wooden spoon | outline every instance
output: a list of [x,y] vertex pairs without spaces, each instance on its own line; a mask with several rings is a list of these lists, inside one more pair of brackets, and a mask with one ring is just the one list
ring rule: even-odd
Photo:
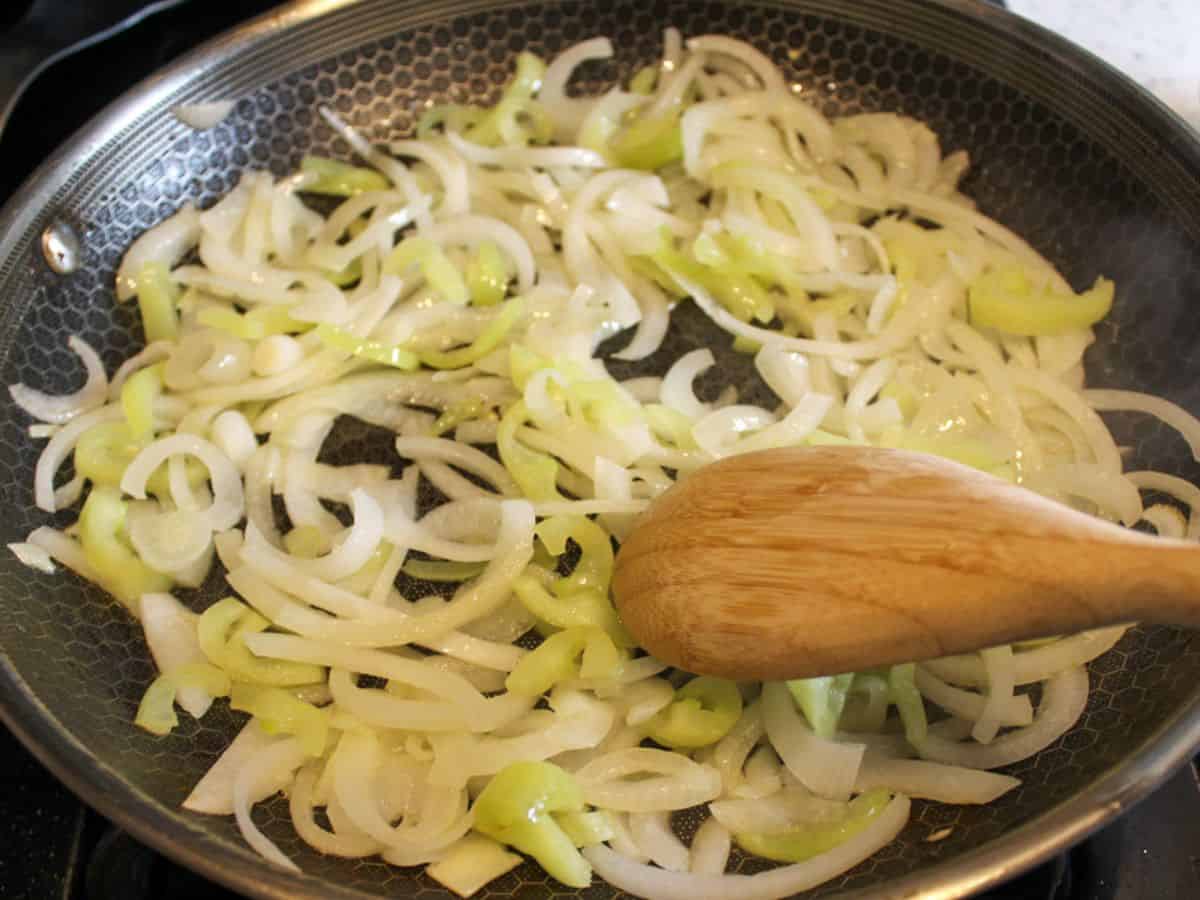
[[984,473],[941,458],[906,451],[847,446],[769,450],[727,458],[691,474],[655,501],[620,548],[613,585],[617,607],[630,633],[654,656],[689,671],[735,679],[777,680],[860,670],[1125,622],[1142,621],[1200,627],[1200,545],[1149,536],[1096,519]]

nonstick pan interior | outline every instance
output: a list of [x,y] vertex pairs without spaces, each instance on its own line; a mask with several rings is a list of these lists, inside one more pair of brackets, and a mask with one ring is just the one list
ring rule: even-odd
[[[750,40],[773,57],[801,93],[828,114],[893,110],[928,121],[947,151],[966,148],[974,162],[964,188],[982,210],[1024,235],[1080,288],[1103,272],[1118,284],[1117,306],[1087,358],[1091,384],[1148,391],[1200,411],[1200,148],[1185,127],[1121,76],[1037,28],[970,1],[814,0],[791,3],[646,2],[517,4],[366,1],[299,4],[216,42],[119,102],[43,168],[0,217],[0,363],[5,384],[22,381],[59,392],[75,388],[82,376],[65,340],[78,333],[100,350],[110,371],[140,346],[133,308],[114,305],[112,275],[131,239],[188,200],[209,206],[251,168],[286,174],[308,151],[349,158],[349,150],[320,119],[316,109],[327,104],[373,139],[395,138],[410,131],[427,101],[475,102],[495,98],[523,48],[548,56],[578,40],[608,34],[618,51],[612,63],[588,64],[577,81],[581,90],[607,86],[658,56],[663,27],[674,24],[686,35],[726,33]],[[154,673],[139,627],[117,604],[70,576],[37,574],[0,553],[0,695],[6,720],[83,797],[151,843],[247,893],[268,897],[442,896],[429,878],[378,863],[320,857],[292,835],[283,799],[259,808],[265,831],[308,873],[301,878],[273,870],[244,848],[231,820],[184,814],[177,805],[234,734],[242,718],[219,706],[200,725],[185,716],[172,736],[159,740],[131,726],[138,700]],[[936,887],[939,897],[961,896],[1075,839],[1161,779],[1200,737],[1200,638],[1185,631],[1139,628],[1091,666],[1092,696],[1080,724],[1057,745],[1008,770],[1025,784],[998,802],[978,809],[917,802],[911,823],[897,842],[814,897],[854,888],[896,898]],[[4,542],[19,540],[46,518],[32,507],[33,468],[40,445],[27,438],[25,416],[7,404],[0,409],[0,473]],[[685,303],[668,346],[640,368],[621,367],[619,374],[660,373],[682,352],[704,343],[719,351],[721,377],[754,397],[753,370]],[[1182,439],[1143,419],[1114,417],[1118,442],[1131,448],[1130,468],[1153,468],[1198,480],[1200,471]],[[37,239],[54,220],[69,222],[83,238],[85,264],[71,276],[55,276],[43,262]],[[209,132],[191,132],[168,113],[178,102],[236,97],[234,113]],[[530,865],[491,885],[483,897],[570,895]],[[223,589],[215,577],[186,601],[200,609]],[[613,893],[599,884],[579,895],[601,898]],[[361,441],[345,441],[347,456],[362,451]]]

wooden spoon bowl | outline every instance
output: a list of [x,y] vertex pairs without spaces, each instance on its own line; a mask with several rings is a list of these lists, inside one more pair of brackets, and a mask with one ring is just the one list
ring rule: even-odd
[[992,476],[942,458],[901,450],[842,446],[776,449],[726,458],[688,476],[654,502],[619,549],[613,585],[616,603],[625,625],[648,652],[687,671],[736,679],[774,680],[837,673],[976,650],[986,647],[1137,620],[1200,627],[1200,545],[1146,535],[1091,517]]

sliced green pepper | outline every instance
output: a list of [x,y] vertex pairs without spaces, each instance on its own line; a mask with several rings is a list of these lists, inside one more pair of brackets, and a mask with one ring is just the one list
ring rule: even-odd
[[461,305],[467,303],[470,297],[466,282],[440,246],[425,238],[411,237],[404,240],[391,251],[384,261],[382,267],[384,274],[400,275],[412,266],[418,266],[425,280],[445,301]]
[[838,722],[845,707],[846,699],[854,678],[853,672],[837,675],[787,681],[787,685],[795,700],[800,707],[814,733],[825,738],[831,738],[837,730]]
[[905,729],[906,739],[915,747],[927,736],[928,723],[923,699],[915,684],[915,664],[909,663],[891,667],[888,674],[889,693],[891,702],[896,705]]
[[235,597],[225,597],[205,610],[197,624],[197,633],[202,652],[215,665],[225,670],[235,680],[279,687],[289,687],[318,683],[325,680],[326,672],[322,666],[283,660],[266,659],[254,655],[245,644],[245,636],[265,630],[270,623]]
[[560,682],[577,677],[592,678],[609,678],[619,673],[624,657],[607,634],[599,629],[580,627],[563,630],[548,637],[536,648],[521,659],[505,679],[506,690],[525,696],[539,696]]
[[100,585],[131,609],[136,610],[140,596],[145,593],[167,591],[172,583],[171,578],[148,567],[127,544],[126,521],[127,505],[117,489],[104,485],[94,485],[85,502],[79,517],[80,540],[85,557],[95,572]]
[[749,853],[779,862],[798,863],[834,849],[866,828],[887,806],[892,796],[886,789],[877,789],[862,794],[849,802],[844,817],[836,821],[810,824],[779,834],[740,833],[733,835],[737,844]]
[[499,304],[505,297],[510,276],[508,264],[499,247],[493,241],[483,241],[478,247],[468,263],[466,277],[468,288],[472,303],[477,306],[489,306]]
[[497,447],[502,463],[528,499],[536,501],[562,500],[556,485],[558,464],[551,456],[529,449],[517,440],[516,432],[529,418],[529,412],[523,401],[517,401],[502,415],[497,434]]
[[613,574],[614,556],[611,537],[600,525],[584,516],[553,516],[543,520],[535,529],[535,535],[552,555],[561,556],[566,552],[568,538],[580,547],[581,553],[578,561],[570,574],[555,581],[553,585],[553,592],[560,597],[591,590],[607,595]]
[[1111,309],[1114,296],[1113,282],[1098,277],[1092,288],[1078,295],[1059,293],[1047,288],[1034,291],[1023,269],[1014,267],[986,272],[970,284],[968,292],[969,319],[973,325],[993,328],[1011,334],[1034,336],[1055,335],[1089,327],[1104,318]]
[[263,730],[269,734],[291,734],[298,738],[306,753],[312,756],[319,756],[324,753],[329,731],[329,716],[324,710],[301,700],[281,688],[235,682],[230,695],[230,708],[247,712],[259,720]]
[[583,888],[591,883],[591,867],[583,858],[572,840],[554,818],[554,813],[582,812],[584,808],[582,791],[572,777],[558,766],[544,762],[517,762],[498,772],[480,794],[473,808],[476,830],[533,857],[548,874],[570,887]]
[[677,690],[671,704],[647,721],[645,728],[647,735],[658,743],[673,749],[693,749],[714,744],[728,733],[741,715],[743,704],[741,694],[734,682],[709,676],[699,676]]
[[485,567],[485,563],[428,560],[418,559],[407,559],[403,565],[402,570],[406,575],[416,579],[439,583],[462,582],[478,576]]
[[456,369],[463,368],[478,361],[498,347],[524,313],[525,305],[523,298],[517,297],[503,304],[499,313],[488,324],[471,344],[448,351],[421,351],[416,354],[422,363],[432,368],[441,369]]
[[174,340],[178,334],[178,323],[177,312],[178,290],[171,280],[166,266],[160,262],[148,262],[137,276],[137,297],[147,344],[161,340]]
[[231,685],[229,677],[219,669],[207,663],[191,663],[179,667],[161,675],[153,681],[141,699],[134,723],[147,731],[160,736],[168,734],[178,723],[178,717],[174,709],[174,705],[178,690],[187,687],[198,687],[213,697],[229,696]]
[[120,401],[133,441],[145,441],[154,435],[154,421],[153,410],[154,402],[163,392],[163,370],[165,364],[159,363],[136,372],[127,379],[120,392]]
[[417,355],[402,347],[358,337],[347,331],[327,323],[323,323],[316,328],[317,335],[325,346],[346,354],[406,371],[417,369],[419,362]]
[[197,323],[216,329],[243,340],[258,340],[273,335],[302,333],[311,329],[314,324],[294,319],[290,315],[288,306],[278,305],[263,305],[242,313],[227,308],[209,307],[201,310],[197,315]]
[[304,157],[301,163],[301,171],[318,175],[316,180],[302,189],[307,192],[346,197],[351,197],[363,192],[388,190],[390,182],[379,172],[369,169],[358,167],[320,156],[309,155]]

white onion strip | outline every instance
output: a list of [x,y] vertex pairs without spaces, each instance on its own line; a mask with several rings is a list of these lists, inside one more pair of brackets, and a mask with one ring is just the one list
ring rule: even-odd
[[236,466],[212,443],[194,435],[177,434],[155,441],[137,454],[127,467],[121,482],[121,490],[139,499],[146,499],[146,483],[158,466],[171,457],[181,453],[195,456],[207,467],[213,491],[213,500],[209,508],[196,512],[214,533],[234,526],[242,517],[244,510],[244,499],[241,475]]
[[84,366],[86,374],[85,384],[76,392],[65,395],[50,395],[22,384],[16,384],[9,387],[10,396],[20,408],[42,422],[61,424],[104,404],[109,388],[102,361],[96,352],[88,343],[74,334],[68,338],[68,346],[77,355]]
[[895,839],[908,820],[911,802],[905,796],[896,796],[866,828],[832,850],[804,862],[780,867],[755,875],[714,875],[671,872],[627,860],[602,844],[582,851],[599,875],[618,889],[643,897],[653,897],[657,900],[777,900],[815,887],[849,870]]
[[836,742],[815,736],[802,719],[786,686],[782,683],[768,683],[763,685],[762,704],[762,718],[768,738],[790,772],[807,788],[819,796],[837,800],[847,799],[851,794],[865,750],[862,744]]
[[1057,740],[1078,720],[1087,702],[1089,676],[1083,667],[1064,669],[1049,679],[1043,689],[1043,696],[1032,725],[1003,734],[987,745],[952,742],[931,734],[917,748],[925,759],[976,769],[991,769],[1009,765],[1032,756]]

